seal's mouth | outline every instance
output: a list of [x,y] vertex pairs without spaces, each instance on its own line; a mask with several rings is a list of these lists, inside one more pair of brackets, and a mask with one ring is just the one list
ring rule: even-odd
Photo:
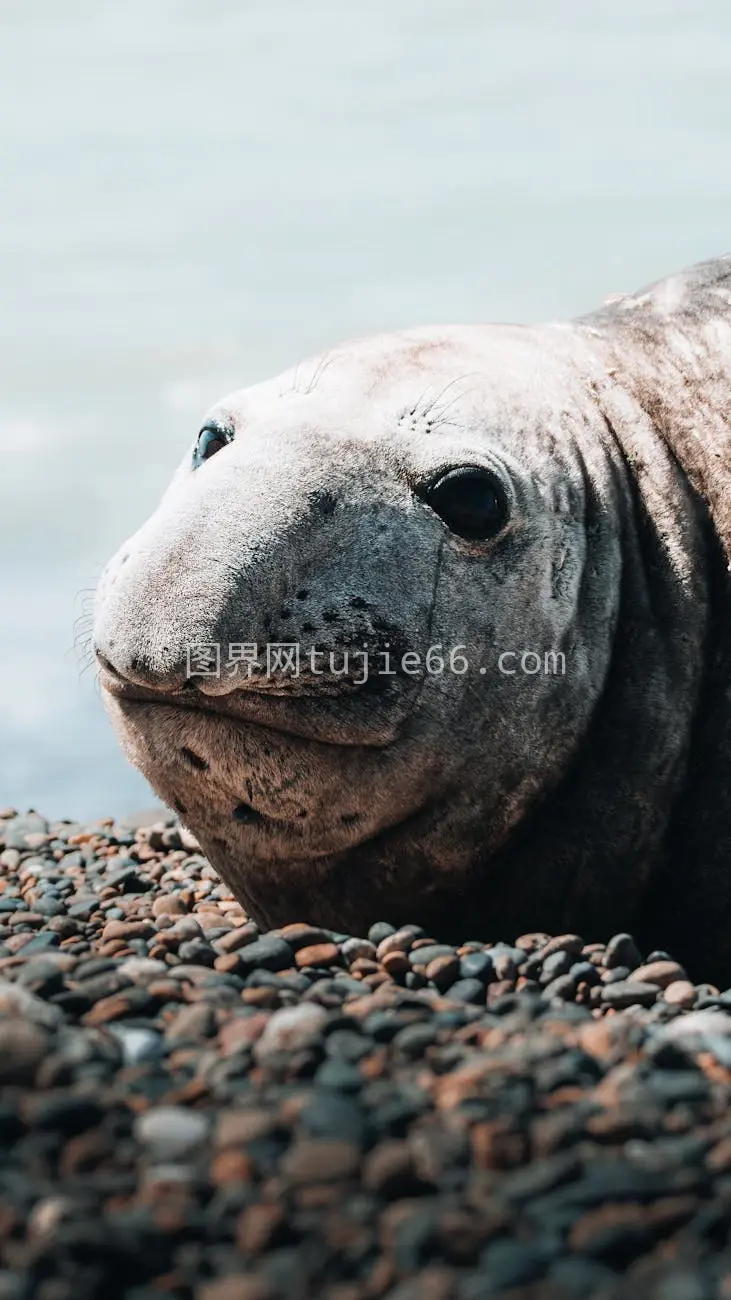
[[208,696],[194,689],[159,689],[128,682],[100,666],[100,681],[111,718],[127,756],[140,769],[164,802],[176,808],[210,857],[230,879],[245,860],[249,874],[258,863],[328,860],[367,842],[422,807],[433,782],[434,756],[424,759],[407,720],[415,705],[413,693],[407,709],[397,689],[395,702],[360,691],[329,698],[267,696],[252,690],[235,690],[222,696]]
[[346,679],[336,684],[301,679],[294,688],[264,680],[220,694],[207,693],[190,678],[175,689],[143,686],[123,678],[109,665],[99,660],[99,679],[101,688],[122,704],[158,705],[187,712],[192,711],[242,724],[263,727],[283,734],[334,746],[385,748],[398,740],[414,707],[418,692],[419,681],[395,684],[375,677],[359,684]]

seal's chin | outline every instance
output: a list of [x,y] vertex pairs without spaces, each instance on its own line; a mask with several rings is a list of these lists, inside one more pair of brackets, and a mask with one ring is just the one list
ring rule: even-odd
[[132,685],[101,669],[100,678],[105,704],[126,755],[142,773],[165,803],[174,808],[206,848],[213,862],[252,863],[307,861],[340,855],[398,822],[422,802],[418,779],[412,786],[415,803],[407,809],[393,797],[393,772],[402,765],[409,741],[399,743],[399,713],[403,717],[403,702],[356,694],[333,698],[284,698],[243,691],[213,698],[195,690],[163,691]]

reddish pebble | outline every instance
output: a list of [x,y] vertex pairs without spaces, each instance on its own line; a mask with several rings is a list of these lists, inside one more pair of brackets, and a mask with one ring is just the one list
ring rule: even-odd
[[258,936],[258,929],[253,923],[231,930],[216,941],[216,946],[221,953],[228,954],[235,952],[255,941]]
[[104,926],[101,937],[103,941],[137,938],[146,938],[152,936],[155,932],[155,926],[149,921],[129,921],[111,920]]
[[386,937],[377,947],[376,955],[378,960],[382,961],[384,957],[391,953],[397,952],[402,953],[409,952],[414,945],[414,936],[413,931],[404,929]]
[[667,985],[662,994],[662,1000],[671,1005],[686,1009],[692,1008],[696,1000],[696,988],[689,980],[678,979]]
[[460,968],[460,960],[455,956],[442,956],[434,959],[426,968],[426,977],[441,991],[445,991],[459,978]]
[[667,988],[671,983],[687,980],[686,972],[678,963],[670,960],[659,960],[641,966],[633,971],[630,978],[634,982],[640,982],[652,984],[662,989]]
[[[384,971],[392,978],[397,978],[406,974],[412,969],[411,963],[405,953],[401,951],[393,951],[384,956],[381,963]],[[373,977],[369,975],[368,979],[370,983]]]
[[299,968],[310,966],[328,966],[337,962],[340,954],[337,945],[331,942],[326,942],[300,948],[295,955],[295,961]]
[[210,1167],[210,1178],[214,1186],[224,1186],[231,1183],[252,1182],[254,1174],[254,1166],[252,1161],[246,1153],[235,1148],[230,1148],[220,1152],[214,1159]]
[[174,894],[164,894],[153,901],[151,909],[153,916],[170,915],[181,915],[187,912],[179,896]]

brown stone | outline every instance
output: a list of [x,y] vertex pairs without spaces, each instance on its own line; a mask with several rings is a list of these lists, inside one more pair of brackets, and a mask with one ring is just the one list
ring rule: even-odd
[[[395,979],[403,976],[409,972],[412,968],[411,964],[407,956],[401,951],[396,950],[386,954],[383,958],[381,962],[383,969],[390,978]],[[372,976],[368,976],[368,982],[371,983]]]
[[360,1151],[355,1145],[345,1141],[333,1139],[324,1140],[301,1138],[285,1154],[281,1162],[280,1169],[282,1176],[295,1186],[310,1183],[327,1182],[351,1178],[357,1174],[360,1164]]
[[449,955],[435,958],[426,968],[426,977],[441,991],[446,991],[459,978],[460,964],[458,957]]
[[[463,1207],[444,1210],[439,1216],[437,1222],[437,1236],[442,1253],[450,1260],[461,1265],[470,1265],[476,1263],[483,1247],[490,1234],[490,1224],[483,1215]],[[447,1290],[446,1295],[452,1300],[453,1292]]]
[[250,1016],[239,1016],[229,1019],[221,1028],[218,1035],[218,1042],[223,1055],[227,1056],[243,1047],[248,1046],[256,1040],[264,1030],[269,1018],[265,1013],[261,1012]]
[[237,1224],[236,1235],[237,1246],[246,1254],[258,1254],[270,1248],[275,1244],[277,1236],[285,1223],[286,1217],[284,1207],[279,1203],[258,1202],[249,1206],[240,1214]]
[[195,1300],[271,1300],[275,1294],[273,1286],[262,1276],[241,1273],[219,1278],[202,1284],[195,1290]]
[[[602,1018],[590,1022],[579,1027],[578,1034],[581,1048],[590,1055],[601,1061],[605,1061],[613,1057],[619,1043],[618,1028],[610,1019]],[[625,1030],[624,1023],[620,1022],[619,1030],[620,1036]]]
[[32,1082],[37,1067],[47,1051],[47,1038],[44,1032],[26,1019],[12,1012],[0,1018],[0,1084],[28,1084]]
[[521,949],[528,954],[543,948],[549,942],[550,936],[544,932],[531,932],[520,936],[515,941],[515,946]]
[[100,1000],[82,1018],[83,1023],[90,1026],[102,1025],[120,1018],[128,1014],[130,1009],[130,1000],[123,991]]
[[640,982],[655,985],[664,990],[673,982],[687,980],[687,975],[683,968],[676,962],[668,960],[660,960],[640,966],[632,972],[630,978],[632,982]]
[[376,952],[377,959],[380,961],[389,954],[396,952],[404,953],[409,952],[414,945],[415,937],[412,931],[407,929],[403,929],[397,931],[393,934],[386,937],[378,944]]
[[695,987],[689,980],[679,979],[673,981],[666,986],[661,999],[671,1005],[676,1006],[682,1009],[690,1009],[694,1006],[697,996]]
[[92,1129],[70,1138],[64,1143],[59,1156],[59,1172],[62,1178],[90,1172],[98,1168],[100,1164],[113,1153],[108,1137],[99,1129]]
[[111,920],[105,925],[102,931],[101,938],[104,942],[121,939],[128,940],[132,938],[148,938],[155,934],[155,926],[149,921],[131,921]]
[[365,1294],[363,1287],[357,1283],[340,1282],[328,1287],[327,1300],[364,1300]]
[[166,1029],[165,1038],[170,1041],[179,1040],[197,1040],[210,1037],[215,1033],[217,1028],[215,1014],[210,1004],[203,1001],[185,1006],[175,1014]]
[[575,934],[565,934],[551,937],[541,950],[541,955],[544,960],[555,953],[560,952],[565,952],[571,955],[578,956],[582,951],[584,944],[583,939],[579,936]]
[[151,907],[152,915],[156,917],[164,914],[169,915],[181,915],[186,914],[188,909],[183,904],[179,895],[173,894],[163,894],[154,900]]
[[487,990],[487,1004],[489,1006],[505,994],[513,990],[513,980],[502,979],[489,984]]
[[34,936],[29,933],[15,933],[7,937],[3,942],[5,947],[13,953],[19,952]]
[[731,1135],[721,1139],[706,1155],[706,1165],[715,1174],[728,1172],[731,1167]]
[[181,1002],[185,1001],[185,993],[179,981],[168,978],[157,978],[150,981],[147,987],[148,991],[153,997],[157,997],[162,1002]]
[[117,939],[99,945],[96,951],[95,955],[101,957],[106,957],[126,955],[133,955],[132,951],[124,939]]
[[394,1282],[396,1274],[394,1261],[391,1257],[381,1254],[374,1262],[367,1275],[365,1294],[368,1299],[384,1296]]
[[404,1198],[393,1202],[384,1209],[381,1215],[379,1225],[379,1236],[382,1249],[391,1254],[394,1250],[399,1232],[410,1218],[423,1212],[423,1201],[419,1198]]
[[241,993],[241,1001],[246,1005],[272,1010],[279,1007],[281,1000],[279,991],[274,987],[260,986],[259,987],[245,988]]
[[238,952],[232,951],[223,954],[215,958],[214,965],[214,969],[222,973],[235,973],[241,964]]
[[212,1162],[210,1168],[210,1176],[212,1183],[216,1186],[223,1186],[231,1183],[246,1182],[252,1182],[255,1171],[253,1161],[246,1153],[235,1148],[231,1147],[218,1153]]
[[473,1126],[470,1135],[474,1162],[478,1169],[511,1169],[521,1164],[528,1157],[528,1141],[526,1135],[513,1127],[513,1122],[508,1119],[499,1119],[491,1121],[483,1121]]
[[269,1111],[253,1109],[235,1109],[219,1113],[214,1134],[214,1145],[220,1149],[232,1146],[239,1146],[267,1136],[276,1126],[276,1119]]
[[361,978],[368,975],[378,973],[380,968],[377,963],[369,958],[359,957],[354,961],[350,967],[350,974],[356,978]]
[[302,922],[296,922],[283,926],[279,932],[281,936],[290,946],[294,950],[318,945],[330,942],[328,935],[321,928]]
[[630,1234],[635,1232],[640,1236],[649,1232],[653,1235],[661,1235],[689,1219],[699,1209],[699,1202],[691,1196],[676,1196],[661,1199],[648,1206],[635,1202],[619,1204],[607,1203],[583,1215],[571,1228],[568,1238],[569,1247],[574,1251],[592,1254],[601,1244],[606,1234],[620,1228]]
[[216,940],[216,946],[222,954],[230,954],[235,952],[255,941],[258,935],[258,928],[251,923],[229,931]]
[[295,955],[296,966],[300,968],[311,966],[328,966],[338,962],[340,954],[337,945],[331,942],[324,942],[300,948]]
[[367,1189],[375,1192],[388,1194],[401,1189],[410,1190],[409,1185],[415,1181],[414,1165],[411,1150],[407,1141],[396,1139],[383,1141],[369,1152],[364,1161],[362,1178],[363,1184]]

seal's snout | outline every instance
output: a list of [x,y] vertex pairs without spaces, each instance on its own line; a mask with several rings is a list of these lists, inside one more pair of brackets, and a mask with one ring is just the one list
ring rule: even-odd
[[195,684],[187,673],[187,665],[175,666],[163,671],[156,670],[152,663],[140,655],[132,655],[127,663],[122,655],[113,658],[114,650],[106,651],[97,645],[95,649],[96,661],[103,675],[105,687],[113,691],[130,685],[153,691],[174,693],[193,688]]
[[[406,653],[424,649],[441,541],[438,527],[420,513],[408,483],[367,447],[353,448],[346,438],[341,465],[328,442],[300,432],[282,441],[283,451],[273,464],[270,445],[253,433],[218,450],[193,471],[183,472],[154,515],[111,562],[100,584],[95,621],[95,646],[103,686],[117,696],[137,690],[176,697],[187,689],[206,702],[216,698],[238,708],[237,696],[334,697],[366,693],[397,709],[417,691],[422,662],[408,673],[401,668]],[[404,557],[396,569],[391,562],[394,553]]]

